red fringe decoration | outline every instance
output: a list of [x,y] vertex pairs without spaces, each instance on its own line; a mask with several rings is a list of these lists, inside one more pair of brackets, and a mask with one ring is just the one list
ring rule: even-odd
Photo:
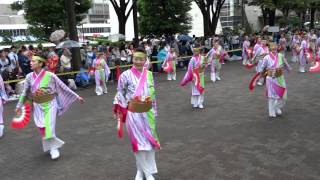
[[[22,112],[21,113],[19,117],[17,116],[14,118],[13,119],[11,123],[11,127],[17,129],[21,129],[25,127],[29,123],[31,115],[31,106],[29,102],[26,102],[22,108],[21,109]],[[23,117],[21,116],[24,115]]]
[[248,69],[251,69],[255,66],[252,64],[247,64],[244,66]]
[[113,111],[115,114],[120,115],[121,115],[120,118],[119,120],[118,118],[118,124],[117,129],[118,133],[118,137],[121,138],[123,137],[123,123],[125,123],[126,119],[127,112],[127,108],[124,108],[117,104],[114,104]]
[[310,67],[309,72],[316,72],[320,71],[320,62],[318,61],[316,61],[314,66]]
[[255,84],[257,80],[260,76],[260,73],[256,73],[252,78],[249,84],[249,90],[252,92],[254,90]]
[[118,64],[116,67],[116,79],[119,80],[120,74],[120,66]]
[[165,66],[163,68],[164,71],[168,73],[173,71],[172,65],[171,65],[169,61],[168,60],[165,64]]

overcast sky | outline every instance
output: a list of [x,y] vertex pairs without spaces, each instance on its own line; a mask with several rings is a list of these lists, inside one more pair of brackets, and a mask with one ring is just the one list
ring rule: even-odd
[[18,1],[16,0],[0,0],[0,4],[10,4],[14,2],[14,1]]

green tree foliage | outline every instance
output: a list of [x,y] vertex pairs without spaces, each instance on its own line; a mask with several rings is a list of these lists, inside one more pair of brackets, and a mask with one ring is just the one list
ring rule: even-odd
[[[320,8],[320,0],[248,0],[249,5],[255,5],[260,6],[263,14],[264,20],[264,24],[274,25],[275,17],[273,15],[276,9],[280,10],[283,14],[283,18],[281,19],[279,23],[283,25],[288,24],[286,25],[291,25],[288,18],[289,14],[291,11],[295,12],[300,19],[300,26],[303,26],[303,24],[305,20],[307,10],[310,10],[310,14],[311,28],[313,27],[314,23],[314,18],[316,10]],[[269,21],[267,24],[267,17]],[[296,19],[295,22],[299,22]]]
[[[25,0],[23,1],[18,1],[12,4],[11,7],[14,10],[21,10],[21,9],[25,10],[25,17],[27,21],[30,26],[30,31],[34,36],[45,39],[48,39],[50,35],[54,30],[59,29],[67,29],[66,22],[66,14],[64,8],[64,0]],[[91,0],[76,0],[81,4],[75,6],[75,10],[77,15],[76,19],[78,23],[85,17],[80,15],[86,12],[90,9],[92,4]]]
[[191,28],[191,17],[188,13],[191,9],[191,0],[138,0],[138,10],[140,15],[139,20],[139,25],[140,31],[142,35],[148,35],[153,34],[158,36],[167,35],[172,35],[176,33],[187,33]]
[[10,33],[8,32],[0,32],[0,37],[2,37],[3,38],[3,42],[7,44],[8,44],[12,43],[12,39],[13,40]]

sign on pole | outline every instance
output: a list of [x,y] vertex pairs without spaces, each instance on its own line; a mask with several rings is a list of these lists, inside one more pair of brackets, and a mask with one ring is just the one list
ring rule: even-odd
[[268,32],[279,32],[280,28],[279,30],[279,26],[271,26],[269,27],[268,28]]

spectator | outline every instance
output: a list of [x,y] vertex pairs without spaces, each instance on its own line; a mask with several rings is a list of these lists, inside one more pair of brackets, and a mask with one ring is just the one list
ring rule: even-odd
[[71,71],[71,61],[72,55],[69,49],[64,49],[63,52],[62,56],[60,58],[60,72],[67,72]]
[[130,65],[132,62],[132,58],[134,51],[133,44],[130,44],[128,48],[126,50],[127,57],[127,61]]
[[[12,72],[12,70],[11,68],[9,59],[7,57],[7,52],[4,50],[0,50],[0,65],[1,75],[4,81],[6,81],[10,79],[10,76]],[[5,88],[8,95],[13,94],[11,93],[15,93],[14,92],[12,88],[9,84],[5,84]]]
[[[10,49],[10,51],[8,55],[8,58],[10,62],[11,70],[12,68],[12,73],[10,79],[17,79],[17,75],[22,72],[19,66],[18,56],[17,56],[16,52],[16,48],[15,46],[11,46]],[[15,86],[15,84],[12,85]]]
[[81,49],[80,49],[81,63],[85,65],[86,63],[87,53],[86,46],[84,43]]
[[57,54],[55,52],[53,47],[50,47],[49,49],[49,53],[48,53],[46,65],[48,70],[49,71],[53,73],[56,73],[57,68],[58,70],[59,62],[59,58]]
[[9,58],[8,60],[5,50],[4,52],[4,50],[0,50],[0,69],[1,75],[4,81],[8,80],[9,78],[9,76],[12,71],[10,64]]
[[158,68],[158,70],[159,68],[161,73],[162,71],[162,64],[166,57],[167,51],[166,51],[164,46],[161,46],[157,55],[157,60],[159,61]]
[[93,66],[92,65],[93,60],[96,58],[96,54],[92,51],[92,47],[90,45],[87,50],[87,57],[86,62],[87,60],[86,65],[89,67]]
[[[159,46],[155,45],[152,50],[151,59],[151,61],[157,61],[157,58],[156,58],[158,54],[158,47]],[[154,72],[158,72],[158,64],[157,63],[153,63],[152,66],[153,73]]]
[[21,46],[23,47],[19,50],[18,55],[19,66],[21,67],[22,72],[23,76],[25,76],[31,72],[30,65],[30,61],[27,55],[28,52],[25,46]]

